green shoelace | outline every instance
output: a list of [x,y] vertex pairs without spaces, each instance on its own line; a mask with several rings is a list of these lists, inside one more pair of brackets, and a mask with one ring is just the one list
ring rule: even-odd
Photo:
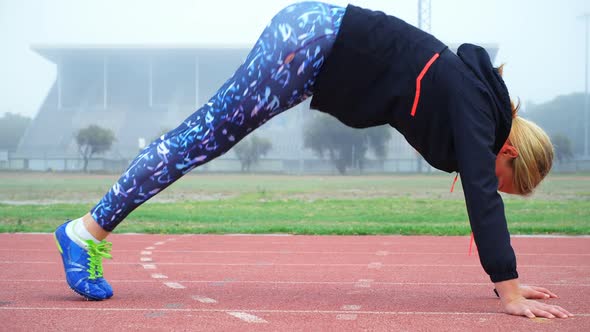
[[104,240],[97,244],[91,240],[87,240],[87,252],[89,256],[88,259],[88,265],[89,279],[94,279],[103,277],[103,273],[102,260],[104,258],[111,259],[112,257],[110,253],[113,244]]

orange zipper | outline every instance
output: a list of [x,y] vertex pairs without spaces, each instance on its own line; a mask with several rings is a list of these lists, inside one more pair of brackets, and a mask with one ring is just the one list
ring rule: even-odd
[[437,53],[433,55],[433,56],[427,63],[419,75],[416,80],[416,92],[411,112],[411,116],[415,116],[416,111],[418,104],[420,96],[421,85],[421,81],[431,66],[437,59],[440,55],[441,54]]

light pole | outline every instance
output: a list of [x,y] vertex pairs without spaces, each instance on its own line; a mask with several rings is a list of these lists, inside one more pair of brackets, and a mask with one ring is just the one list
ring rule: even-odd
[[427,32],[431,32],[431,0],[418,0],[418,27],[422,30]]
[[588,115],[589,113],[588,107],[589,107],[588,81],[588,69],[589,47],[588,49],[589,40],[588,42],[589,33],[590,13],[586,13],[579,17],[585,20],[585,84],[584,107],[584,158],[586,159],[590,158],[588,150],[588,128],[590,120]]

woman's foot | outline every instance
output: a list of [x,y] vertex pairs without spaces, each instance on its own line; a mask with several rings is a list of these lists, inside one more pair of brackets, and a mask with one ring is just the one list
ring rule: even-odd
[[112,297],[113,293],[111,286],[106,281],[103,277],[102,262],[102,258],[111,258],[110,251],[111,244],[103,240],[97,244],[92,240],[85,240],[87,249],[84,248],[70,238],[66,232],[66,228],[71,221],[68,221],[57,228],[54,234],[57,246],[62,258],[67,282],[72,290],[89,300],[103,300]]

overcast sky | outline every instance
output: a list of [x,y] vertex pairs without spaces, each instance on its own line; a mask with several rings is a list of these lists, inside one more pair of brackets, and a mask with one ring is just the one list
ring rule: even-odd
[[[34,116],[55,79],[56,73],[55,66],[30,50],[30,44],[211,44],[253,44],[268,21],[276,12],[295,0],[32,0],[0,0],[0,114],[11,112]],[[506,62],[505,78],[512,97],[520,97],[523,101],[545,102],[559,95],[584,91],[585,22],[577,17],[590,10],[590,0],[432,0],[432,33],[446,43],[497,43],[500,49],[495,64]],[[412,24],[417,24],[417,0],[331,0],[332,3],[344,6],[349,2],[364,7],[382,11],[401,18]]]

